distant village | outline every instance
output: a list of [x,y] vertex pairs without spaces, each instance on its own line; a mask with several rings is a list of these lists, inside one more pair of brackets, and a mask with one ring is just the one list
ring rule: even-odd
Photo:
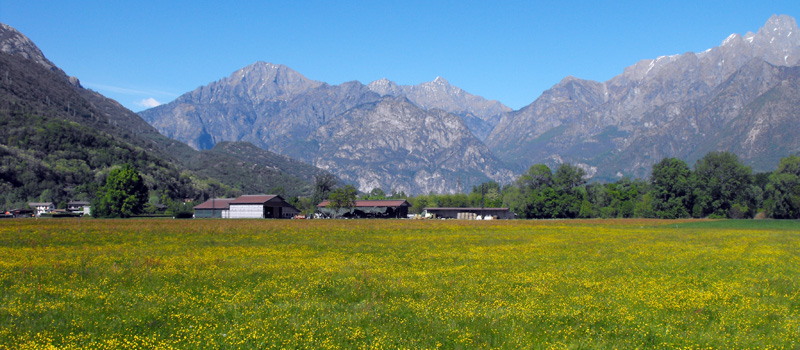
[[[316,206],[316,212],[311,216],[301,215],[302,212],[279,195],[243,195],[237,198],[212,198],[194,207],[193,218],[248,219],[315,219],[330,218],[363,219],[445,219],[478,220],[512,219],[517,216],[507,208],[474,207],[470,208],[426,207],[421,214],[409,214],[410,203],[403,199],[371,200],[355,200],[353,207],[334,208],[330,201],[323,201]],[[56,209],[53,202],[29,202],[29,209],[16,209],[7,212],[2,216],[8,218],[31,217],[75,217],[91,215],[90,203],[85,201],[70,201],[65,209]]]

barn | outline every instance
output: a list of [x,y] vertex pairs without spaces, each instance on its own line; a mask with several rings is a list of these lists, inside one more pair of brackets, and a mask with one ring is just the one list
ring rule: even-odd
[[318,211],[322,214],[329,217],[334,217],[357,218],[406,218],[408,214],[408,208],[411,206],[407,200],[400,199],[398,200],[356,200],[354,208],[340,208],[336,213],[330,206],[330,201],[323,201],[317,205]]
[[511,212],[509,208],[453,208],[445,207],[443,208],[425,208],[423,213],[433,215],[437,218],[454,219],[459,219],[463,218],[466,219],[475,218],[478,216],[484,217],[488,216],[499,219],[515,219],[515,214]]
[[242,195],[229,203],[229,218],[271,218],[275,219],[284,218],[291,218],[300,213],[299,210],[287,202],[280,195]]
[[229,204],[236,199],[233,198],[212,198],[201,204],[194,207],[194,218],[229,218]]

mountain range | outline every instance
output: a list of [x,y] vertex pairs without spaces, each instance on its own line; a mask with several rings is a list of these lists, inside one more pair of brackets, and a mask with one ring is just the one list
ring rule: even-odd
[[[417,85],[399,85],[384,78],[365,85],[356,81],[335,85],[314,81],[284,65],[258,62],[233,72],[230,76],[181,95],[172,102],[136,114],[96,92],[86,89],[47,59],[29,39],[9,26],[0,26],[0,122],[0,155],[4,162],[0,187],[13,192],[16,200],[41,188],[19,189],[29,176],[53,179],[65,196],[81,190],[79,183],[102,177],[113,165],[132,160],[142,163],[146,178],[155,189],[177,196],[196,197],[213,188],[256,193],[284,189],[295,195],[308,193],[313,177],[328,171],[365,192],[375,188],[412,194],[460,192],[487,180],[508,183],[532,164],[543,163],[553,167],[565,162],[578,165],[596,180],[611,181],[624,176],[647,177],[653,164],[666,157],[679,157],[691,164],[709,151],[732,151],[757,171],[773,170],[780,158],[800,151],[800,137],[795,130],[800,114],[800,32],[793,17],[775,15],[757,33],[732,34],[719,45],[699,53],[687,53],[639,61],[605,83],[567,77],[520,110],[473,95],[441,78]],[[38,141],[33,135],[52,127],[48,137],[73,133],[81,140]],[[87,152],[73,153],[76,141]]]
[[761,171],[773,169],[781,157],[800,150],[800,140],[796,128],[800,115],[800,96],[796,92],[800,70],[796,66],[800,60],[800,32],[794,19],[788,16],[772,16],[758,33],[734,34],[725,39],[720,46],[698,53],[687,53],[641,61],[625,69],[623,73],[604,83],[568,77],[543,94],[531,104],[517,111],[505,114],[485,143],[502,159],[521,166],[535,162],[556,163],[564,161],[581,165],[597,178],[610,179],[624,175],[643,177],[648,175],[652,164],[666,157],[677,157],[692,163],[710,151],[722,150],[735,152],[744,162]]
[[240,69],[225,78],[185,94],[170,103],[144,111],[139,114],[165,135],[182,141],[198,149],[207,149],[222,141],[247,141],[265,149],[303,161],[335,174],[347,182],[354,183],[363,191],[379,188],[409,193],[452,192],[486,181],[511,182],[514,174],[497,160],[469,126],[485,130],[498,121],[500,114],[510,109],[495,101],[487,101],[450,85],[443,79],[418,87],[399,86],[394,83],[365,85],[355,81],[334,85],[313,81],[285,66],[261,62]]
[[724,150],[734,152],[757,171],[772,170],[781,157],[800,151],[800,137],[795,131],[800,112],[800,97],[797,93],[800,55],[800,32],[793,17],[775,15],[757,33],[732,34],[718,46],[699,53],[687,53],[639,61],[605,83],[567,77],[525,107],[514,111],[500,103],[472,95],[440,78],[414,86],[405,86],[383,79],[365,85],[354,81],[335,86],[311,80],[285,66],[259,62],[239,70],[230,76],[183,95],[171,103],[141,112],[141,116],[164,134],[202,150],[222,141],[248,141],[258,146],[324,168],[355,184],[365,192],[376,186],[414,193],[449,192],[487,180],[507,182],[536,162],[555,166],[566,161],[582,168],[594,179],[612,181],[623,176],[647,177],[653,164],[666,157],[678,157],[692,163],[710,151]]

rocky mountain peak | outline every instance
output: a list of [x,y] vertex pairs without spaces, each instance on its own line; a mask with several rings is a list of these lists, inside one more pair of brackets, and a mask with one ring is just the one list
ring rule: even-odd
[[385,78],[381,78],[383,79],[377,80],[372,82],[367,85],[369,89],[381,95],[397,95],[398,88],[397,84]]
[[309,79],[285,65],[268,63],[259,61],[243,68],[235,72],[228,78],[231,83],[244,82],[264,85],[269,84],[282,87],[291,87],[295,86],[299,87],[318,86],[322,84]]
[[33,61],[43,66],[52,71],[63,73],[62,71],[46,58],[39,48],[26,36],[21,33],[14,28],[6,24],[0,23],[0,52],[17,55]]
[[440,85],[449,85],[449,82],[445,79],[439,76],[437,76],[433,81],[432,83]]
[[755,56],[760,57],[773,65],[788,66],[792,66],[800,63],[800,31],[794,18],[786,15],[773,15],[766,23],[756,34],[747,33],[743,39],[751,48]]
[[769,18],[764,26],[759,32],[765,31],[767,32],[771,32],[775,35],[780,36],[788,36],[792,32],[798,32],[798,27],[796,21],[793,17],[786,15],[774,15]]

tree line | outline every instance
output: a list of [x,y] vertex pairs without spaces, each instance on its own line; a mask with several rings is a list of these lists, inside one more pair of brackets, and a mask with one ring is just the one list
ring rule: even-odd
[[[314,212],[318,203],[327,199],[336,207],[352,207],[356,199],[407,199],[412,205],[410,212],[421,213],[425,207],[508,207],[521,218],[536,219],[561,218],[658,218],[666,219],[687,218],[751,218],[759,216],[780,219],[800,219],[800,156],[790,156],[782,159],[774,173],[753,173],[750,167],[743,165],[735,154],[727,152],[712,152],[697,161],[692,170],[682,159],[666,158],[654,165],[649,180],[622,178],[612,183],[588,183],[585,170],[565,162],[554,170],[543,164],[533,165],[513,183],[502,186],[495,182],[487,182],[473,187],[471,193],[445,194],[431,194],[414,196],[393,192],[389,194],[377,188],[367,193],[358,194],[352,185],[340,186],[332,175],[326,174],[316,178],[313,196],[288,198],[290,202],[306,213]],[[99,216],[128,216],[140,213],[147,200],[148,190],[137,171],[129,165],[111,171],[93,202],[93,208]]]
[[[554,171],[545,164],[534,164],[513,183],[502,186],[495,182],[488,182],[473,187],[471,193],[433,194],[410,196],[400,193],[385,194],[380,188],[359,195],[359,199],[407,199],[412,205],[410,213],[421,213],[425,207],[508,207],[521,218],[538,219],[561,218],[742,218],[767,217],[779,219],[800,219],[800,156],[790,156],[782,159],[774,172],[754,173],[750,167],[743,165],[735,154],[728,152],[712,152],[697,161],[693,168],[679,158],[665,158],[654,165],[649,180],[622,178],[612,183],[588,183],[585,171],[579,167],[566,163],[559,165]],[[332,186],[324,188],[337,200],[345,190],[338,190]],[[320,192],[319,181],[314,193],[317,199],[330,198]]]

